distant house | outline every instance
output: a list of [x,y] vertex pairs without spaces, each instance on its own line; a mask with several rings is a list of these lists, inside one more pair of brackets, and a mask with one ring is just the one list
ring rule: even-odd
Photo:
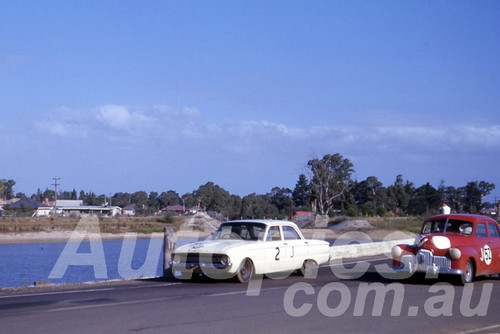
[[179,204],[177,205],[170,205],[161,210],[163,211],[172,213],[183,213],[185,210],[184,206]]
[[16,214],[22,213],[26,214],[27,213],[32,214],[30,213],[37,211],[35,210],[47,208],[48,207],[44,204],[33,199],[29,198],[23,198],[15,201],[12,201],[3,207],[4,210],[7,210],[12,212],[16,212]]
[[136,212],[135,211],[135,206],[134,204],[130,204],[122,209],[122,215],[131,216],[135,216]]
[[315,213],[310,211],[306,211],[298,210],[299,211],[295,211],[291,217],[294,222],[301,228],[313,223],[314,223],[315,219]]
[[29,198],[24,198],[12,203],[8,205],[8,208],[12,210],[26,209],[35,210],[40,207],[46,207],[46,205],[33,199]]
[[189,214],[193,214],[192,215],[197,213],[201,211],[203,211],[201,207],[202,206],[197,205],[192,207],[189,210]]
[[57,200],[57,207],[69,207],[82,206],[83,204],[83,200]]
[[115,216],[121,214],[122,210],[119,206],[88,206],[82,205],[84,201],[73,201],[57,200],[57,207],[52,206],[54,205],[48,206],[38,207],[35,212],[33,216],[41,217],[45,217],[55,214],[65,216],[76,216],[76,217],[89,215],[108,216]]
[[491,208],[486,208],[481,210],[481,214],[485,215],[496,216],[498,213],[498,209],[497,207],[493,207]]

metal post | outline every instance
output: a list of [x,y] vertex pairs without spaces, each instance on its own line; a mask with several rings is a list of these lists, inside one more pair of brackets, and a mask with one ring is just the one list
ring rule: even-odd
[[177,236],[174,231],[174,227],[164,227],[164,241],[163,264],[163,278],[169,278],[173,277],[173,275],[170,267],[170,263],[172,259],[172,254],[176,247],[177,243]]

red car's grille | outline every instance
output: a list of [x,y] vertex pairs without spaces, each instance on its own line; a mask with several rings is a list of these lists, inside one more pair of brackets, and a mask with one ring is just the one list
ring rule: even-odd
[[439,267],[447,268],[451,268],[451,259],[444,256],[433,256],[432,252],[428,250],[422,249],[418,251],[417,256],[417,264],[429,265],[430,266],[435,265]]

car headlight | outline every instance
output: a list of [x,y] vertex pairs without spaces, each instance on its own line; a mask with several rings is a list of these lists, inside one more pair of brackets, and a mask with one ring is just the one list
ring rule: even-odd
[[178,264],[180,261],[180,256],[174,253],[172,253],[171,258],[171,263],[174,264]]
[[230,264],[230,260],[228,256],[224,254],[214,254],[212,257],[212,263],[215,265],[222,265],[226,266]]
[[447,249],[451,247],[451,244],[450,239],[444,236],[433,236],[431,239],[433,244],[438,248],[438,249],[443,250]]
[[393,258],[398,258],[402,255],[403,251],[401,247],[398,245],[397,245],[392,248],[391,253]]

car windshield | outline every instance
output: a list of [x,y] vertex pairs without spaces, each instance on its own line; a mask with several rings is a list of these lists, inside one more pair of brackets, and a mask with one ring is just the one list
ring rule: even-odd
[[244,222],[240,223],[222,223],[215,233],[213,237],[214,240],[226,239],[249,240],[257,241],[258,240],[263,240],[264,236],[265,230],[266,225],[261,223],[253,223]]
[[434,220],[426,222],[423,227],[422,232],[423,234],[434,233],[452,233],[470,235],[473,229],[473,224],[467,221],[455,219],[440,219],[438,220]]

